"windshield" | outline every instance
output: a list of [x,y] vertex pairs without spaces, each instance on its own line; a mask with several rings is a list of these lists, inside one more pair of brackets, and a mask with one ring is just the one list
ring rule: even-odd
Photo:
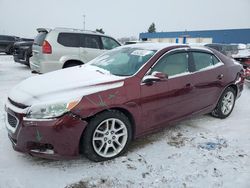
[[116,49],[115,49],[104,54],[96,58],[90,62],[90,64],[106,70],[110,72],[111,74],[121,76],[130,76],[134,74],[154,55],[156,51],[149,50],[138,48],[129,47],[120,48]]

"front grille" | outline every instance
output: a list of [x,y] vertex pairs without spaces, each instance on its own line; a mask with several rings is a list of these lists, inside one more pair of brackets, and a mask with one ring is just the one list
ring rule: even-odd
[[18,124],[18,119],[14,116],[8,113],[7,118],[8,122],[11,127],[16,128],[16,127]]

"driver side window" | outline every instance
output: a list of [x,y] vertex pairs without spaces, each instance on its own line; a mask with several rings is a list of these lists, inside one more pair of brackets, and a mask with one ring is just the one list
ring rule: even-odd
[[181,52],[173,54],[170,55],[168,54],[161,58],[151,70],[150,73],[151,74],[155,71],[164,73],[168,75],[168,76],[172,76],[187,72],[189,72],[188,67],[188,53],[184,52]]

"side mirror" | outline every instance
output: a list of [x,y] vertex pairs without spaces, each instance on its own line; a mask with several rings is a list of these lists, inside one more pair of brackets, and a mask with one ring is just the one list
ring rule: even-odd
[[160,72],[154,71],[152,74],[152,76],[159,78],[160,80],[164,80],[168,79],[168,75],[162,72]]
[[147,85],[151,85],[154,83],[152,82],[162,81],[168,79],[168,75],[164,73],[160,72],[154,72],[150,75],[146,75],[143,79],[142,82],[146,84]]

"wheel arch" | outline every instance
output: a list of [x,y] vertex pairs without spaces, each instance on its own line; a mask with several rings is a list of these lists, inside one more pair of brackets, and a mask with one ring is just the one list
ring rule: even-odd
[[236,84],[231,84],[227,86],[224,90],[229,87],[233,88],[235,91],[236,97],[238,94],[238,88]]
[[65,61],[62,68],[68,67],[66,66],[72,63],[80,65],[84,64],[82,61],[73,59],[71,60],[69,60]]
[[[124,108],[120,107],[112,107],[108,109],[105,109],[96,113],[89,117],[84,118],[88,123],[93,117],[106,111],[115,110],[119,111],[125,115],[129,120],[131,124],[132,128],[131,126],[132,130],[132,138],[134,138],[136,129],[136,122],[134,117],[130,111]],[[82,134],[84,134],[84,131],[86,130],[84,130]]]
[[[102,113],[106,111],[115,110],[116,110],[122,113],[127,117],[131,124],[132,132],[132,141],[135,137],[135,132],[136,130],[135,121],[134,117],[130,111],[124,108],[118,107],[115,107],[111,108],[100,111],[97,113],[89,117],[85,118],[84,119],[88,122],[95,116]],[[86,127],[81,134],[81,136],[79,142],[79,152],[82,153],[83,153],[82,148],[81,150],[80,145],[82,141],[83,137],[88,125]]]

